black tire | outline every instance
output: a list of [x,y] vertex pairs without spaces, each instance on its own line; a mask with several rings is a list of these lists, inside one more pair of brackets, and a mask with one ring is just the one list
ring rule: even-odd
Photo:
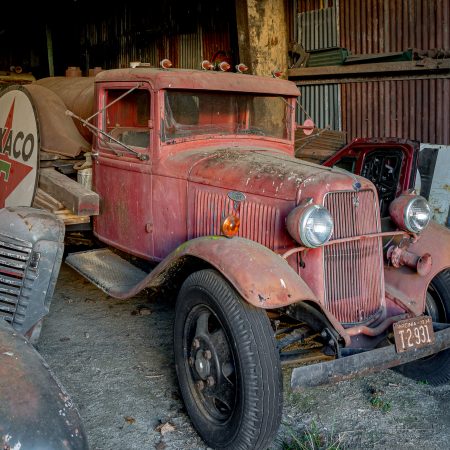
[[[426,382],[432,385],[440,385],[450,381],[450,348],[436,354],[395,368],[399,372],[405,376],[412,379]],[[450,323],[450,270],[446,269],[433,278],[427,291],[426,306],[426,314],[433,318],[433,322]]]
[[246,303],[220,274],[213,270],[203,270],[191,274],[183,284],[177,299],[174,329],[174,349],[176,369],[183,399],[188,413],[194,426],[207,445],[216,449],[264,449],[270,444],[279,427],[282,411],[282,373],[272,328],[265,312]]

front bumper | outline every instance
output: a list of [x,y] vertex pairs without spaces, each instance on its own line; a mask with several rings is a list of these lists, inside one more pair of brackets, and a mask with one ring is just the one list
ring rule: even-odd
[[401,353],[396,352],[395,345],[391,345],[384,347],[330,361],[300,367],[293,369],[291,377],[291,388],[294,390],[300,390],[304,388],[315,387],[321,385],[334,383],[345,380],[401,365],[418,359],[426,357],[450,348],[450,325],[449,327],[435,333],[435,343],[429,346]]

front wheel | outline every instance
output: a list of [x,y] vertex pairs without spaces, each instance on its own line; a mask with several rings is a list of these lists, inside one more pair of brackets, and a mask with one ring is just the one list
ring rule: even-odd
[[206,443],[216,449],[258,449],[267,448],[277,431],[280,423],[282,408],[282,379],[280,363],[272,328],[265,312],[246,303],[220,274],[213,270],[204,270],[191,274],[183,284],[177,299],[174,330],[174,349],[176,369],[182,396],[193,425]]
[[[408,377],[420,381],[428,382],[433,385],[439,385],[450,381],[450,348],[431,356],[417,360],[395,368],[399,372]],[[431,282],[426,295],[426,314],[432,317],[433,322],[446,323],[450,323],[450,270],[448,269],[439,273]]]

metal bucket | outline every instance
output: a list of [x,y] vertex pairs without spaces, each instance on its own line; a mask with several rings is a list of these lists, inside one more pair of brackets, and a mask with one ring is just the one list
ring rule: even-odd
[[77,182],[89,189],[92,190],[92,167],[84,169],[78,170],[77,175]]

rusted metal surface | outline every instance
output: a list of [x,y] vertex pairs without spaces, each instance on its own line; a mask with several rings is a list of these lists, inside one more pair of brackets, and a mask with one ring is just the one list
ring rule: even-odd
[[226,91],[249,92],[295,96],[299,96],[299,91],[293,82],[287,83],[283,80],[266,76],[262,76],[258,78],[250,78],[244,74],[210,71],[206,72],[197,70],[187,70],[180,72],[168,70],[169,71],[162,71],[158,69],[137,68],[135,69],[116,69],[100,72],[96,77],[96,82],[145,81],[149,81],[154,89],[161,89],[166,88],[177,89],[204,89],[218,91]]
[[298,13],[308,12],[311,11],[318,10],[322,8],[331,8],[335,4],[336,0],[297,0],[297,5],[296,5]]
[[[442,93],[450,90],[448,59],[425,59],[421,61],[409,61],[320,68],[290,69],[289,77],[302,76],[302,83],[315,85],[323,83],[329,84],[333,82],[341,83],[342,127],[348,134],[348,141],[356,137],[387,136],[412,139],[433,144],[450,144],[450,139],[448,123],[450,119],[450,103],[445,101]],[[426,0],[371,0],[362,3],[351,0],[339,1],[339,19],[340,47],[346,48],[354,54],[365,54],[401,52],[409,48],[421,49],[420,54],[437,55],[433,49],[450,49],[450,4],[446,1],[430,2]],[[299,11],[309,11],[311,7],[319,9],[326,7],[322,2],[298,2]]]
[[39,354],[26,339],[15,332],[5,321],[0,320],[0,442],[2,449],[13,449],[88,450],[87,440],[79,414],[71,398],[53,374],[46,363]]
[[422,358],[429,356],[446,349],[450,348],[450,327],[435,333],[436,340],[434,344],[422,348],[400,353],[397,353],[393,345],[322,363],[295,368],[292,372],[291,379],[291,386],[293,390],[300,390],[306,388],[343,381],[359,376],[365,375],[393,367]]
[[[122,289],[115,289],[112,283],[109,284],[108,293],[117,298],[129,298],[147,287],[158,286],[172,269],[183,265],[183,260],[187,257],[199,258],[214,267],[227,278],[242,296],[250,303],[258,307],[270,309],[287,305],[298,301],[307,300],[316,301],[315,295],[284,259],[267,248],[250,240],[237,237],[230,239],[220,236],[206,236],[193,239],[181,245],[170,254],[147,276],[138,283],[130,283],[128,290]],[[110,271],[116,263],[112,260]],[[83,269],[77,266],[76,269],[83,273]],[[264,277],[255,276],[264,272]],[[96,283],[100,288],[104,289],[101,284]]]
[[[444,93],[450,91],[450,79],[430,79],[428,80],[386,81],[357,83],[350,83],[342,85],[342,104],[345,108],[343,112],[343,127],[348,133],[348,138],[379,136],[388,136],[413,139],[422,142],[446,144],[450,144],[450,129],[448,125],[450,118],[450,103],[444,100]],[[428,120],[423,120],[424,116]]]
[[340,46],[346,48],[355,54],[370,53],[398,52],[409,48],[428,49],[439,48],[450,49],[450,6],[447,0],[430,1],[426,0],[370,0],[363,2],[352,0],[339,0],[340,18]]
[[[417,255],[429,254],[433,262],[431,270],[424,276],[419,275],[416,270],[404,266],[397,268],[390,266],[385,266],[385,278],[386,290],[389,295],[395,297],[416,315],[420,315],[424,311],[426,294],[428,286],[433,277],[443,270],[450,267],[450,230],[434,222],[430,222],[427,228],[422,231],[416,242],[410,244],[405,247],[408,251]],[[395,239],[393,243],[398,244],[401,239]]]
[[427,253],[421,256],[417,255],[406,250],[398,246],[392,246],[388,248],[387,257],[394,268],[399,268],[404,265],[416,270],[419,275],[424,276],[431,270],[432,264],[432,259],[431,255]]

